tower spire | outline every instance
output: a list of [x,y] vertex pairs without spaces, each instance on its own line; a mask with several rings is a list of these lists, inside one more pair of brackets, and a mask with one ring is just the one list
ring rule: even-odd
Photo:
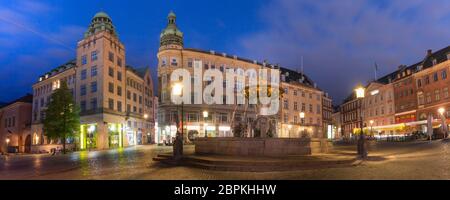
[[183,34],[178,28],[176,24],[176,16],[174,12],[170,11],[167,18],[168,22],[167,26],[162,32],[160,36],[160,47],[172,45],[177,45],[175,46],[183,47]]

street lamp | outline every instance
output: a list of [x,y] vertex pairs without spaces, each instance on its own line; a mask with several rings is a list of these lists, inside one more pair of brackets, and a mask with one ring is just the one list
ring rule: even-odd
[[358,154],[359,154],[361,158],[366,158],[368,153],[366,148],[365,145],[365,136],[363,132],[363,125],[362,106],[362,100],[365,96],[365,89],[363,86],[359,86],[355,89],[356,97],[356,98],[361,100],[360,103],[360,130],[361,130],[359,139],[358,144]]
[[438,111],[442,116],[445,112],[445,108],[439,108]]
[[144,116],[144,119],[148,119],[149,115],[148,117],[148,114],[144,114],[143,118]]
[[[183,89],[183,85],[180,83],[175,83],[172,88],[172,94],[177,96],[181,96],[182,94]],[[182,100],[181,109],[181,133],[183,137],[184,129],[183,131],[184,122],[184,118],[183,114],[184,116],[183,109],[184,103]]]
[[[304,125],[305,113],[306,112],[300,112],[299,114],[301,125]],[[301,133],[304,134],[304,127],[303,130],[302,129]]]
[[6,152],[8,155],[8,151],[10,140],[9,138],[5,138],[7,139],[5,140],[7,145],[6,146]]
[[[183,107],[184,109],[184,101],[182,101],[181,106],[181,145],[176,148],[180,148],[176,150],[180,152],[179,153],[174,151],[175,156],[176,155],[181,154],[179,155],[180,157],[183,153],[183,148],[184,130],[184,112]],[[176,96],[181,96],[182,94],[183,89],[183,85],[180,83],[175,83],[172,87],[172,94]],[[175,143],[174,147],[177,146]]]
[[209,115],[208,111],[203,111],[204,123],[205,134],[205,138],[207,138],[207,126],[208,124],[206,122]]
[[289,124],[288,127],[289,134],[289,138],[291,138],[291,133],[292,125]]

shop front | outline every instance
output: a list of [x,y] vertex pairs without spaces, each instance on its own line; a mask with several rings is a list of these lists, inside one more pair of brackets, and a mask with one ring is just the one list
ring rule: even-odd
[[132,146],[136,145],[136,136],[135,131],[131,130],[127,130],[126,133],[126,137],[128,142],[127,146]]
[[81,125],[80,126],[80,148],[81,150],[85,150],[96,149],[97,147],[98,129],[97,124],[83,124]]
[[113,148],[111,149],[123,147],[123,133],[122,124],[108,123],[108,136],[109,148]]

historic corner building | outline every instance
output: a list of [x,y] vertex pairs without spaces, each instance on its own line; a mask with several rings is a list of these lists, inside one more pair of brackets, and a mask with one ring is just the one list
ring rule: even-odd
[[341,106],[342,128],[342,137],[350,137],[356,129],[360,128],[360,112],[363,116],[362,120],[365,127],[372,131],[372,134],[382,136],[410,134],[417,131],[427,132],[428,117],[432,116],[432,122],[433,128],[439,128],[442,123],[440,113],[437,111],[442,107],[445,111],[444,116],[447,120],[448,125],[450,114],[450,102],[449,91],[450,82],[448,75],[450,68],[450,46],[434,52],[428,50],[425,56],[421,61],[409,66],[403,65],[399,66],[397,70],[377,80],[370,83],[366,86],[366,94],[363,100],[357,99],[352,95],[344,101]]
[[[202,70],[202,77],[205,70],[212,69],[217,69],[225,76],[226,71],[233,69],[237,76],[256,77],[256,73],[246,74],[242,71],[247,71],[263,69],[275,69],[280,70],[280,86],[284,91],[280,104],[279,112],[276,117],[276,137],[300,137],[305,134],[319,138],[327,138],[326,127],[322,116],[327,116],[326,120],[331,121],[331,99],[308,77],[302,73],[272,65],[225,54],[197,49],[185,48],[183,41],[184,36],[176,24],[176,15],[170,11],[167,27],[160,34],[160,47],[157,55],[158,61],[158,85],[159,97],[157,139],[157,143],[170,143],[176,135],[182,110],[183,114],[183,126],[186,139],[191,140],[196,137],[233,137],[232,128],[236,122],[250,123],[256,119],[258,112],[255,105],[248,104],[242,105],[235,104],[231,105],[186,104],[180,105],[173,104],[171,100],[172,83],[170,78],[173,71],[182,68],[194,74],[194,69]],[[212,77],[201,79],[195,74],[191,79],[191,85],[199,84],[203,89],[214,81]],[[242,93],[248,80],[241,81],[236,77],[235,82],[234,94]],[[204,93],[198,93],[191,88],[191,100],[202,99]],[[325,109],[327,113],[323,114],[323,102],[326,102]],[[225,102],[227,95],[226,91],[223,97]],[[224,77],[224,88],[226,82]]]
[[76,59],[56,68],[40,77],[38,82],[33,85],[33,97],[32,124],[31,128],[33,149],[34,153],[58,145],[59,141],[52,141],[47,139],[43,130],[42,120],[45,116],[45,110],[49,102],[52,92],[59,87],[63,80],[67,82],[68,86],[81,110],[81,127],[79,137],[70,142],[80,149],[105,149],[136,145],[154,142],[155,116],[153,85],[149,68],[136,69],[126,65],[126,47],[121,43],[111,19],[105,12],[99,12],[94,17],[83,38],[77,43]]
[[31,94],[27,94],[27,95],[8,103],[5,105],[0,106],[0,152],[5,153],[5,152],[12,153],[27,153],[31,152],[31,136],[30,132],[31,126],[32,96]]

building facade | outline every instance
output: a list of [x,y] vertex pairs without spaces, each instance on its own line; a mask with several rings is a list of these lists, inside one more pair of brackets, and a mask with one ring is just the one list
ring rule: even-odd
[[428,51],[427,56],[420,66],[418,71],[414,74],[416,82],[417,92],[417,101],[418,105],[417,114],[417,118],[420,123],[419,124],[418,130],[425,132],[427,132],[427,127],[425,122],[430,114],[435,120],[434,125],[435,127],[440,126],[441,115],[438,110],[442,108],[445,110],[444,115],[447,120],[450,116],[450,99],[449,94],[450,80],[447,75],[450,71],[450,46],[435,53]]
[[[233,137],[232,126],[237,123],[249,124],[254,121],[259,113],[258,106],[245,102],[245,104],[225,104],[232,93],[235,98],[230,101],[237,102],[238,95],[242,94],[248,82],[247,78],[256,78],[259,69],[274,69],[280,71],[280,86],[284,92],[280,104],[280,111],[276,116],[275,137],[300,137],[302,133],[317,137],[323,137],[322,128],[322,100],[323,92],[304,74],[263,62],[259,62],[212,51],[206,51],[197,49],[185,48],[183,41],[183,33],[177,28],[175,15],[172,11],[168,17],[168,25],[162,32],[160,36],[160,46],[158,54],[158,83],[159,99],[157,137],[158,143],[170,143],[176,135],[179,122],[182,115],[184,123],[183,128],[185,139],[189,141],[196,137]],[[171,93],[174,83],[171,79],[172,72],[181,68],[192,75],[191,80],[179,80],[185,85],[197,85],[202,91],[191,90],[189,97],[192,103],[180,105],[174,104],[171,100]],[[204,89],[216,81],[223,81],[224,91],[222,104],[208,105],[202,102]],[[235,73],[236,77],[232,91],[226,91],[227,80],[217,80],[203,72],[210,69],[217,69],[223,77],[231,70]],[[271,76],[261,79],[267,82]],[[304,113],[301,118],[300,113]],[[202,114],[206,112],[207,116]]]
[[[402,124],[409,123],[417,121],[416,115],[417,107],[417,103],[416,88],[415,79],[413,75],[415,69],[415,65],[407,67],[408,66],[400,66],[393,83],[394,87],[395,103],[395,124]],[[403,130],[408,132],[412,130],[410,130]]]
[[341,104],[340,109],[342,117],[342,138],[344,139],[348,139],[353,137],[356,130],[360,128],[361,126],[361,99],[357,99],[355,94],[352,94],[344,100],[343,104]]
[[277,137],[289,138],[302,137],[307,136],[317,138],[326,138],[324,130],[323,130],[322,101],[324,95],[323,91],[319,90],[312,82],[308,83],[306,82],[300,83],[298,77],[292,77],[294,72],[288,73],[288,77],[285,78],[286,72],[281,74],[281,86],[284,91],[282,98],[279,119],[279,125],[281,129]]
[[29,153],[31,150],[31,136],[30,131],[31,125],[32,95],[27,95],[7,104],[0,108],[0,152],[5,153],[5,152],[12,153]]
[[[409,66],[403,65],[399,66],[397,70],[369,84],[366,89],[363,108],[364,116],[364,123],[368,128],[372,128],[375,134],[386,135],[398,135],[411,134],[415,132],[420,132],[427,133],[428,116],[432,116],[432,122],[433,128],[441,127],[442,119],[448,120],[450,116],[450,98],[448,92],[450,84],[448,77],[447,78],[450,68],[450,46],[436,51],[428,50],[424,58],[415,64]],[[353,127],[353,123],[357,126],[352,119],[355,119],[353,111],[344,108],[353,108],[351,97],[341,105],[341,113],[343,121],[343,127],[344,135],[349,133]],[[440,109],[444,112],[442,117],[438,110]],[[392,112],[392,105],[394,108]]]
[[373,136],[390,135],[394,135],[395,125],[395,112],[394,89],[392,83],[384,83],[376,81],[370,83],[367,87],[365,91],[365,97],[363,101],[363,116],[364,124],[366,124],[369,129],[370,134]]
[[328,138],[332,139],[336,138],[336,131],[334,127],[333,120],[333,112],[334,114],[333,108],[333,104],[332,100],[327,93],[325,93],[322,99],[322,108],[323,128],[326,138]]
[[34,139],[32,143],[46,151],[46,146],[60,142],[47,140],[43,131],[42,121],[45,117],[45,111],[51,95],[54,90],[59,88],[62,82],[67,82],[75,101],[80,108],[81,121],[80,134],[75,142],[78,149],[102,149],[115,148],[146,143],[146,137],[154,131],[153,85],[149,68],[135,69],[126,65],[126,51],[124,46],[120,41],[111,19],[106,13],[100,12],[95,15],[82,40],[78,41],[76,59],[65,64],[40,77],[38,82],[33,85],[34,96],[32,133]]
[[342,121],[342,117],[341,113],[340,108],[339,106],[335,106],[334,111],[332,115],[332,122],[334,130],[335,135],[334,139],[341,139],[343,138]]

